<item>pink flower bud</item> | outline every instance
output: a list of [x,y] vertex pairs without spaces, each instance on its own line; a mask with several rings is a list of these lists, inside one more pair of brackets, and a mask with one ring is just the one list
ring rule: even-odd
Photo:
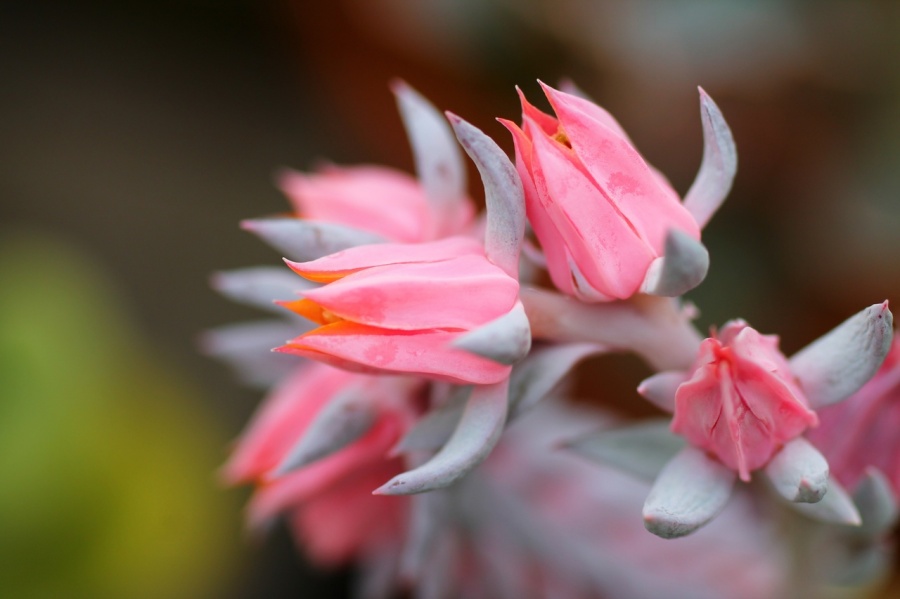
[[557,117],[542,113],[522,96],[523,122],[521,129],[509,121],[501,121],[513,134],[516,150],[516,165],[524,185],[528,218],[543,248],[552,280],[561,291],[587,301],[603,301],[628,298],[640,290],[652,262],[665,255],[665,242],[670,231],[677,230],[698,241],[701,228],[666,180],[644,161],[614,118],[592,102],[542,85]]
[[819,422],[791,372],[786,357],[778,350],[778,336],[762,335],[742,321],[736,320],[726,324],[719,334],[704,340],[688,380],[680,385],[676,391],[672,431],[684,436],[691,444],[712,454],[728,467],[738,472],[742,480],[749,481],[751,472],[765,466],[784,444]]

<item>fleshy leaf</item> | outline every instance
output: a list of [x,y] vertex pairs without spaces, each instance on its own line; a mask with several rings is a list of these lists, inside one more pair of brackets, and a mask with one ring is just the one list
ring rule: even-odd
[[466,183],[466,174],[462,156],[455,138],[443,115],[425,98],[403,81],[397,79],[390,85],[396,97],[399,110],[413,151],[417,174],[429,200],[438,205],[451,205],[465,197]]
[[694,288],[704,280],[709,268],[709,254],[703,244],[686,233],[677,229],[671,229],[666,236],[664,256],[654,259],[647,271],[641,290],[645,293],[669,297],[679,296]]
[[666,464],[670,462],[686,444],[683,439],[670,432],[668,419],[660,419],[597,432],[572,440],[566,444],[566,448],[590,460],[611,466],[619,470],[651,482],[658,476]]
[[791,370],[799,381],[813,409],[838,402],[852,395],[875,374],[889,351],[892,339],[892,315],[886,302],[865,309],[850,318],[794,355],[790,360]]
[[654,483],[643,507],[643,516],[646,529],[661,538],[671,539],[688,535],[709,522],[724,508],[731,494],[736,476],[735,472],[696,448],[687,447],[677,454],[663,469]]
[[391,451],[392,455],[414,450],[437,450],[449,440],[461,417],[472,390],[472,386],[455,386],[455,392],[441,406],[430,411],[424,416],[411,428]]
[[449,486],[472,470],[486,458],[499,439],[505,424],[508,407],[508,379],[495,384],[478,386],[474,388],[458,425],[449,441],[432,459],[417,468],[397,476],[375,491],[375,494],[392,495],[401,495],[419,493]]
[[788,501],[803,503],[816,503],[824,497],[828,489],[829,466],[822,454],[804,438],[799,437],[790,441],[776,454],[765,468],[765,473],[779,494]]
[[898,516],[898,509],[897,500],[886,477],[879,469],[869,467],[854,492],[853,498],[862,519],[862,525],[858,533],[874,538],[887,533],[896,524]]
[[454,347],[467,351],[505,365],[511,365],[519,361],[528,354],[531,346],[531,335],[529,322],[521,302],[517,301],[514,307],[509,312],[458,338],[453,343]]
[[579,361],[590,355],[607,351],[603,346],[589,343],[574,343],[549,346],[533,349],[525,359],[513,368],[509,385],[510,420],[520,416],[544,398],[570,371]]
[[701,229],[705,226],[727,197],[737,170],[737,153],[731,131],[718,107],[702,88],[698,88],[700,93],[701,118],[704,135],[704,150],[700,169],[691,187],[684,198],[684,206],[694,217]]
[[314,419],[302,436],[276,468],[273,476],[282,476],[342,449],[367,433],[375,422],[377,411],[370,399],[360,396],[351,388],[329,401]]
[[293,218],[262,218],[241,221],[242,228],[253,233],[290,259],[301,262],[313,260],[352,247],[385,242],[385,238],[373,233],[334,223],[302,220]]
[[460,143],[478,168],[485,190],[487,220],[485,236],[485,253],[488,258],[511,276],[517,279],[519,258],[526,223],[524,193],[522,183],[514,165],[496,143],[477,128],[455,115],[448,113],[448,117]]
[[271,350],[302,330],[311,328],[311,323],[302,323],[298,321],[295,326],[290,320],[283,320],[256,321],[227,325],[203,332],[199,339],[199,347],[205,354],[222,360],[231,366],[243,382],[254,387],[266,388],[276,383],[298,366],[298,360],[292,356],[274,355]]
[[861,517],[849,494],[834,478],[830,477],[828,481],[828,491],[818,503],[789,503],[794,509],[812,519],[831,524],[857,526],[861,525]]
[[211,279],[212,287],[223,295],[235,301],[259,308],[283,314],[283,310],[273,302],[276,300],[289,300],[296,299],[297,293],[316,286],[306,280],[300,279],[284,269],[275,267],[252,267],[215,273]]
[[688,374],[682,371],[668,371],[659,373],[648,378],[641,382],[637,390],[640,395],[661,409],[669,413],[674,412],[675,402],[675,394],[679,386],[690,378]]

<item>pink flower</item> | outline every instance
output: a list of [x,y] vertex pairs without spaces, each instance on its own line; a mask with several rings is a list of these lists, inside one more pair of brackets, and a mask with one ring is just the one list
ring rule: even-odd
[[518,301],[518,282],[486,258],[481,244],[467,238],[451,238],[441,241],[415,245],[385,244],[356,247],[307,263],[287,262],[293,270],[308,279],[329,284],[304,292],[304,299],[282,304],[322,326],[296,338],[277,351],[296,354],[354,370],[420,374],[433,378],[461,383],[490,384],[506,380],[511,367],[454,347],[465,335],[515,311],[525,316]]
[[451,213],[438,210],[438,206],[428,198],[422,185],[412,176],[390,168],[377,166],[364,166],[346,167],[328,166],[311,175],[287,170],[280,176],[280,187],[288,197],[299,216],[310,221],[336,223],[378,234],[388,241],[403,242],[420,242],[464,232],[472,221],[475,210],[468,198],[462,197],[454,205],[458,208]]
[[[549,116],[528,103],[522,94],[523,122],[521,129],[511,122],[500,120],[513,134],[516,151],[516,164],[524,185],[528,218],[545,253],[548,268],[555,286],[565,293],[587,301],[623,300],[641,291],[676,296],[699,283],[705,275],[709,258],[699,241],[700,229],[727,193],[737,163],[729,131],[711,100],[702,93],[708,154],[691,194],[684,205],[666,180],[643,160],[613,116],[588,100],[541,84],[557,116]],[[663,258],[670,254],[691,266],[678,269],[682,280],[676,285],[660,285],[659,278]],[[717,161],[717,177],[713,177],[711,163]],[[685,269],[693,273],[684,279]]]
[[[229,483],[254,482],[257,488],[249,508],[250,526],[257,529],[279,515],[287,514],[297,537],[313,560],[322,565],[338,565],[403,534],[408,504],[405,498],[374,497],[370,491],[404,469],[403,459],[386,457],[390,450],[412,424],[417,412],[415,404],[424,384],[411,379],[372,377],[351,373],[320,364],[312,364],[299,369],[266,400],[238,444],[223,473]],[[342,438],[334,432],[341,429],[345,433]],[[306,456],[297,456],[298,447]],[[321,434],[323,428],[331,436]]]
[[788,359],[779,351],[776,336],[763,336],[740,320],[728,322],[720,333],[702,342],[693,366],[685,372],[673,371],[659,373],[642,382],[637,391],[667,412],[675,412],[670,428],[690,443],[671,457],[658,475],[643,508],[645,526],[656,535],[669,538],[687,535],[709,522],[727,504],[737,475],[748,482],[752,471],[761,469],[779,495],[809,516],[828,522],[859,525],[860,514],[839,482],[829,477],[829,464],[820,452],[801,435],[806,429],[819,423],[814,410],[847,399],[873,377],[887,355],[892,340],[892,315],[886,302],[862,310]]
[[842,484],[851,489],[855,488],[870,466],[879,469],[889,480],[895,494],[900,495],[900,403],[900,340],[895,339],[883,365],[874,377],[856,393],[840,404],[827,407],[820,412],[821,426],[807,435],[813,444],[821,450],[830,464],[832,473]]
[[709,452],[730,468],[736,470],[743,481],[750,481],[750,472],[766,465],[775,453],[788,441],[802,434],[807,428],[818,424],[818,419],[792,375],[786,357],[778,350],[778,336],[762,335],[742,321],[736,320],[726,324],[719,334],[704,340],[689,379],[678,387],[675,397],[675,408],[672,430],[682,435],[693,445]]

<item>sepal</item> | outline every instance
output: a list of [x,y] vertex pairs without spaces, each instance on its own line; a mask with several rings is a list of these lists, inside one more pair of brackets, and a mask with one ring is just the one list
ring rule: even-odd
[[765,468],[765,473],[778,493],[788,501],[802,503],[816,503],[823,499],[828,489],[829,466],[822,454],[804,438],[797,437],[786,444],[772,459]]
[[460,420],[450,439],[436,455],[423,465],[395,477],[373,493],[382,495],[405,495],[425,492],[449,486],[472,470],[485,459],[499,440],[505,424],[508,408],[508,379],[495,384],[475,386]]
[[736,473],[696,448],[688,447],[680,452],[665,466],[653,485],[643,507],[644,524],[648,531],[662,538],[670,539],[688,535],[709,522],[724,508],[731,494],[736,477]]
[[841,401],[854,393],[874,375],[884,360],[890,348],[892,339],[892,316],[886,301],[865,309],[850,318],[794,355],[790,360],[791,370],[799,381],[813,409],[817,409]]
[[302,220],[294,218],[261,218],[241,221],[241,227],[257,236],[287,257],[295,261],[302,262],[313,260],[352,247],[387,242],[382,236],[359,229],[334,223]]
[[326,457],[359,439],[369,431],[376,421],[377,411],[370,398],[362,397],[351,388],[329,401],[315,418],[301,437],[275,469],[273,476],[278,477]]
[[852,526],[861,526],[861,516],[849,494],[834,478],[830,477],[828,481],[828,491],[818,503],[788,503],[793,509],[810,518],[825,523]]
[[518,276],[519,255],[524,235],[526,218],[523,185],[516,169],[502,149],[489,137],[472,125],[452,113],[446,113],[460,143],[475,164],[481,176],[485,191],[486,210],[485,255],[514,279]]
[[700,93],[701,117],[704,139],[704,150],[700,169],[691,187],[684,198],[684,206],[692,215],[701,229],[705,226],[727,197],[737,170],[737,153],[732,134],[719,108],[702,88],[698,88]]
[[514,307],[506,314],[453,340],[452,346],[491,360],[504,365],[512,365],[519,361],[527,355],[531,347],[531,334],[529,322],[521,301],[517,301]]
[[677,229],[672,229],[667,233],[664,250],[664,256],[654,259],[648,269],[640,292],[667,297],[677,297],[698,286],[705,279],[709,266],[709,255],[702,243],[689,235]]

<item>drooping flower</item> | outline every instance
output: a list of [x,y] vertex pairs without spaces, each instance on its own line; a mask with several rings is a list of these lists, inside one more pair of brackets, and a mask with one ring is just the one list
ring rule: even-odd
[[778,337],[761,335],[741,321],[729,322],[719,334],[702,342],[694,365],[687,371],[662,372],[644,381],[638,389],[643,396],[673,414],[671,430],[685,438],[689,445],[671,459],[657,478],[644,507],[645,524],[650,531],[665,538],[687,535],[711,520],[726,503],[737,475],[748,482],[752,472],[763,468],[776,491],[790,502],[815,504],[829,494],[828,512],[819,515],[846,523],[858,523],[859,515],[840,484],[829,478],[829,465],[821,453],[800,435],[819,421],[813,410],[848,398],[873,376],[887,354],[892,338],[892,317],[885,301],[863,310],[788,360],[778,350]]
[[517,168],[524,184],[528,218],[545,253],[548,270],[557,289],[585,301],[605,301],[628,298],[640,291],[662,295],[679,295],[703,281],[708,265],[708,256],[700,241],[700,230],[727,195],[736,166],[736,155],[730,133],[715,104],[701,91],[702,116],[706,140],[703,166],[683,205],[667,181],[644,161],[620,126],[610,114],[589,100],[541,84],[557,116],[548,115],[533,107],[522,94],[523,127],[501,120],[514,136]]
[[469,333],[522,308],[518,301],[518,282],[486,258],[480,243],[464,238],[452,238],[442,241],[416,245],[386,244],[353,248],[312,262],[288,264],[294,271],[308,279],[328,283],[320,288],[306,291],[302,300],[285,303],[286,307],[322,326],[296,338],[278,350],[324,361],[346,368],[398,373],[413,373],[459,383],[492,384],[508,378],[510,367],[454,347],[453,342]]

